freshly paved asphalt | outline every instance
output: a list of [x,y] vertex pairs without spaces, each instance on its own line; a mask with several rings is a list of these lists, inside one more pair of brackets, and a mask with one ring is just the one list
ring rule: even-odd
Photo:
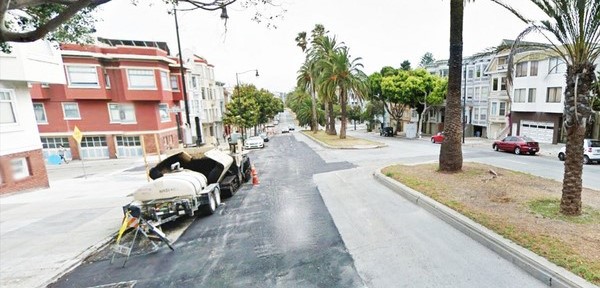
[[272,138],[267,148],[251,152],[250,156],[258,171],[261,181],[259,186],[244,185],[240,191],[225,202],[215,215],[197,219],[177,241],[173,252],[163,247],[158,252],[133,256],[123,269],[118,261],[111,265],[107,257],[85,263],[63,277],[50,287],[74,287],[95,286],[121,282],[134,283],[138,287],[364,287],[363,283],[313,180],[312,175],[336,170],[353,168],[349,163],[325,163],[307,145],[296,141],[291,134]]

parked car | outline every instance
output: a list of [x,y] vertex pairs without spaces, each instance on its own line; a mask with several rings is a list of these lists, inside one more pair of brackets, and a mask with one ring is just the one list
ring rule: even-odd
[[393,131],[393,127],[385,127],[380,130],[380,136],[389,137],[393,137],[394,135]]
[[508,136],[503,139],[493,142],[492,148],[497,151],[501,150],[509,152],[513,152],[518,155],[525,153],[529,153],[530,155],[534,155],[541,150],[539,150],[539,143],[531,138],[526,136]]
[[268,134],[265,132],[261,133],[259,135],[263,140],[265,142],[269,142]]
[[444,141],[445,137],[445,136],[444,132],[439,132],[437,133],[431,137],[431,142],[434,143],[442,143]]
[[255,148],[264,148],[264,143],[263,139],[259,136],[252,136],[247,139],[244,144],[244,148],[248,149]]
[[281,131],[281,133],[289,133],[289,129],[287,128],[282,128]]
[[[585,164],[590,164],[594,162],[600,163],[600,140],[590,139],[584,139],[583,151],[584,155],[583,162]],[[560,161],[564,161],[566,158],[566,147],[562,147],[558,153],[558,157]]]
[[295,126],[290,124],[288,127],[289,131],[294,131],[295,130]]

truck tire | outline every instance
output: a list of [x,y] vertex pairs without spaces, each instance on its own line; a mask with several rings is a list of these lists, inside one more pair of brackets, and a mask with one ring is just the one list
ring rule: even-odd
[[[208,201],[209,203],[202,206],[201,209],[201,214],[204,215],[213,215],[216,210],[218,206],[217,202],[217,198],[215,195],[215,190],[211,191],[213,192],[208,193],[209,200]],[[220,199],[220,194],[219,197]]]

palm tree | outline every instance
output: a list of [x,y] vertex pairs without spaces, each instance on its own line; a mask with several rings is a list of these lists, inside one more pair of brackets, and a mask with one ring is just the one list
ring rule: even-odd
[[337,50],[344,46],[343,43],[339,44],[338,43],[335,37],[330,37],[326,35],[319,36],[321,37],[316,37],[313,42],[314,47],[312,52],[316,62],[315,72],[321,76],[317,78],[317,84],[318,93],[325,106],[326,122],[326,133],[330,135],[336,135],[334,105],[334,103],[337,98],[335,90],[329,90],[324,88],[322,84],[324,77],[322,77],[323,69],[322,63],[326,63],[328,60],[333,58]]
[[[513,44],[513,48],[518,47],[522,39],[531,32],[540,32],[549,41],[551,45],[541,46],[542,49],[549,49],[561,58],[567,65],[563,120],[567,135],[566,154],[570,156],[565,159],[562,194],[560,212],[566,215],[581,215],[582,172],[583,168],[583,156],[582,149],[586,123],[591,113],[591,100],[590,96],[595,78],[595,62],[600,58],[600,0],[529,0],[541,9],[549,19],[537,22],[528,19],[509,6],[498,2],[530,26],[521,33]],[[509,57],[509,68],[512,69],[512,58],[514,51]],[[509,70],[508,77],[512,76],[511,70]]]
[[359,62],[362,58],[356,58],[350,61],[349,49],[345,46],[334,50],[333,53],[319,62],[321,69],[321,76],[323,88],[329,95],[334,95],[337,91],[339,94],[339,101],[341,108],[341,118],[340,139],[346,139],[347,112],[347,106],[348,94],[351,90],[357,98],[362,99],[367,93],[367,75],[360,69],[364,66]]
[[315,134],[318,130],[317,113],[317,106],[315,80],[316,76],[315,66],[314,64],[316,59],[307,57],[305,61],[298,72],[297,81],[297,86],[302,89],[306,91],[310,91],[311,99],[311,121],[310,123],[311,129]]
[[446,133],[446,137],[441,146],[439,160],[439,170],[443,172],[457,172],[462,170],[463,159],[461,138],[463,133],[461,121],[461,88],[462,66],[462,57],[463,43],[462,44],[463,24],[464,0],[450,0],[450,42],[448,92],[446,100],[445,117],[444,129]]

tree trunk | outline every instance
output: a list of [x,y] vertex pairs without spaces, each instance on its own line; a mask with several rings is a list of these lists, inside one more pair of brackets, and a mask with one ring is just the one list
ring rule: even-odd
[[439,170],[443,172],[457,172],[462,170],[463,160],[461,140],[462,135],[461,116],[461,105],[460,101],[461,93],[462,61],[462,54],[463,46],[462,41],[464,4],[463,0],[451,0],[450,5],[450,46],[449,69],[448,92],[446,102],[446,113],[444,129],[446,133],[446,137],[441,146],[439,160]]
[[316,93],[313,80],[311,76],[311,87],[312,107],[312,114],[311,129],[313,133],[317,133],[318,129],[317,111],[316,107],[317,107]]
[[329,119],[328,123],[329,127],[328,128],[328,134],[331,135],[337,135],[336,129],[335,126],[335,120],[334,105],[332,101],[329,101],[328,107],[329,113]]
[[341,123],[340,134],[339,138],[342,139],[346,139],[347,119],[346,94],[346,93],[345,89],[340,89],[340,94],[341,114]]
[[564,114],[565,124],[567,133],[566,154],[564,169],[562,194],[560,208],[561,213],[565,215],[581,215],[581,209],[582,205],[581,200],[582,185],[583,155],[582,150],[585,133],[585,126],[584,121],[588,118],[591,113],[591,108],[590,103],[587,97],[594,81],[594,67],[590,62],[584,65],[578,66],[569,66],[567,70],[567,82],[564,105],[565,105]]

